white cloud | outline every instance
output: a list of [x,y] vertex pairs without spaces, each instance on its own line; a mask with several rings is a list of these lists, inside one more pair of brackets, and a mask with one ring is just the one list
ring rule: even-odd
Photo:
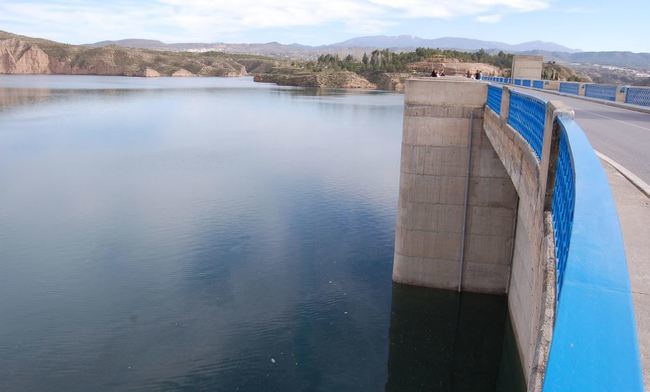
[[476,17],[476,20],[480,22],[487,23],[497,23],[501,21],[503,17],[503,15],[499,14],[490,14],[488,15],[481,15]]
[[94,2],[77,0],[40,1],[0,0],[0,24],[8,25],[38,26],[41,31],[48,30],[51,36],[73,36],[75,32],[83,32],[75,42],[89,42],[94,40],[131,37],[158,38],[169,41],[190,40],[212,40],[222,35],[259,29],[287,29],[306,26],[319,26],[334,23],[342,24],[350,33],[380,33],[383,28],[411,18],[450,19],[461,17],[473,17],[482,22],[497,22],[500,15],[516,12],[531,12],[546,9],[552,0],[444,0],[435,2],[420,0],[282,0],[163,0],[152,0],[133,2],[123,0]]

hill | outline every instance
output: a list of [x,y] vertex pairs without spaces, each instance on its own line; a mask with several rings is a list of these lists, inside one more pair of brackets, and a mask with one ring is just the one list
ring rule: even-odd
[[533,51],[531,53],[542,55],[547,59],[572,63],[591,65],[598,65],[622,67],[626,68],[646,70],[650,70],[650,53],[639,53],[624,51],[587,52],[569,53],[557,52]]
[[[139,48],[130,48],[114,45],[92,47],[64,44],[48,40],[17,35],[0,31],[0,73],[9,74],[81,74],[104,75],[141,76],[241,76],[251,72],[264,72],[280,63],[276,60],[264,57],[248,55],[233,55],[216,52],[197,53],[164,51]],[[129,43],[144,45],[143,40],[136,40]],[[146,41],[149,46],[158,41]]]
[[537,51],[575,52],[575,50],[552,42],[533,41],[513,45],[500,42],[454,37],[447,37],[432,39],[426,39],[410,35],[390,36],[379,35],[353,38],[345,41],[324,45],[314,46],[295,44],[282,44],[277,42],[259,43],[225,43],[221,42],[209,43],[164,43],[160,41],[139,39],[129,39],[113,41],[103,41],[90,44],[86,46],[97,47],[113,45],[136,48],[178,51],[204,51],[213,50],[234,53],[244,53],[297,58],[315,57],[325,53],[345,55],[365,52],[370,52],[375,49],[413,50],[419,47],[428,48],[453,49],[467,51],[476,51],[480,49],[491,50],[501,50],[513,52],[538,50]]

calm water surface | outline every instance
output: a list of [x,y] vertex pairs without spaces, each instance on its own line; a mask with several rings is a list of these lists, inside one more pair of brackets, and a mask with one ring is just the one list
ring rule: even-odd
[[519,380],[506,320],[506,304],[501,297],[463,295],[395,285],[390,281],[398,187],[403,96],[391,93],[282,88],[241,79],[197,78],[192,79],[47,76],[0,76],[0,375],[1,391],[175,390],[268,391],[494,390]]

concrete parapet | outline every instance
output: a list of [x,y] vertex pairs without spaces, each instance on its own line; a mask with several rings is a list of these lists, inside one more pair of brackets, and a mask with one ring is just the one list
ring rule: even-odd
[[626,101],[627,87],[625,86],[617,86],[615,102],[618,102],[625,103]]
[[560,85],[560,81],[552,80],[544,80],[544,89],[546,90],[550,90],[559,91]]
[[581,96],[585,96],[586,92],[586,87],[587,83],[578,83],[579,87],[578,88],[578,95]]

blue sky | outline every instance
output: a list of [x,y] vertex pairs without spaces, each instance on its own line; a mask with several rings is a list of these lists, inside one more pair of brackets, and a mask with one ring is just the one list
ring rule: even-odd
[[0,30],[76,44],[110,39],[139,38],[159,39],[166,42],[261,42],[278,41],[284,43],[323,44],[336,42],[360,35],[414,35],[426,38],[453,36],[517,43],[533,40],[552,41],[573,48],[585,50],[624,50],[650,52],[650,2],[646,0],[595,1],[577,0],[453,0],[449,1],[399,0],[146,0],[137,1],[111,0],[98,1],[62,0],[56,1],[34,0],[0,0]]

